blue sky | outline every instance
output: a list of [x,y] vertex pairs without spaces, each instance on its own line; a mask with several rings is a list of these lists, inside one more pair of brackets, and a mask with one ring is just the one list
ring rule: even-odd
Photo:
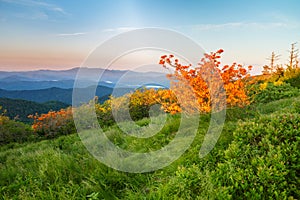
[[300,1],[296,0],[268,1],[238,1],[234,0],[222,1],[209,1],[193,0],[189,1],[163,0],[93,0],[86,1],[80,0],[73,1],[64,0],[0,0],[0,70],[57,69],[64,69],[79,66],[93,49],[100,43],[116,34],[137,28],[156,27],[172,29],[184,34],[195,40],[207,51],[213,51],[221,48],[225,50],[223,61],[227,63],[237,61],[243,64],[250,64],[256,66],[261,66],[269,62],[265,59],[270,56],[272,51],[282,55],[279,63],[285,63],[287,59],[287,52],[291,43],[296,42],[300,43]]

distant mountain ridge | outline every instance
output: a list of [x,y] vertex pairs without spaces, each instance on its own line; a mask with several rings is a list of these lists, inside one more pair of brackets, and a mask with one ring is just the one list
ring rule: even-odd
[[[40,103],[44,103],[50,101],[58,101],[71,105],[72,103],[72,99],[73,89],[65,89],[53,87],[54,88],[50,88],[38,90],[15,90],[11,91],[0,89],[0,98],[20,99],[37,102]],[[97,86],[95,94],[95,96],[98,96],[100,102],[105,102],[103,101],[107,100],[114,90],[117,91],[115,94],[123,95],[124,94],[133,91],[133,88],[118,88],[114,89],[109,87],[101,86]],[[81,88],[77,90],[77,91],[80,95],[82,103],[87,102],[91,99],[89,94],[93,94],[95,87],[88,87],[86,88]]]
[[[138,72],[127,70],[106,70],[99,68],[75,68],[67,70],[39,70],[35,71],[13,72],[8,72],[0,71],[0,89],[9,90],[32,90],[45,89],[55,87],[64,89],[68,89],[73,88],[75,80],[79,83],[80,87],[82,88],[97,84],[100,86],[110,87],[112,88],[116,86],[121,87],[130,87],[132,88],[141,86],[141,83],[155,82],[164,86],[169,87],[169,81],[164,73],[154,72]],[[80,70],[80,78],[77,77],[77,74]],[[101,78],[99,77],[101,74]]]
[[29,78],[18,75],[10,75],[12,76],[8,76],[1,79],[1,82],[8,82],[6,83],[17,81],[15,80],[20,81],[31,81],[31,79]]
[[[59,101],[71,105],[72,103],[73,88],[75,88],[77,93],[80,93],[77,97],[78,103],[90,101],[94,96],[99,96],[99,101],[103,102],[108,99],[111,94],[119,96],[145,86],[150,83],[156,87],[158,85],[163,86],[160,88],[168,88],[170,84],[164,73],[154,72],[138,72],[127,70],[106,70],[99,68],[75,68],[67,70],[42,70],[18,72],[6,72],[0,71],[0,98],[20,99],[42,103],[49,101]],[[81,77],[77,77],[79,72]],[[100,75],[102,77],[98,80]],[[96,89],[96,91],[90,91]]]
[[[74,80],[63,80],[59,81],[12,81],[8,82],[0,81],[0,89],[9,90],[35,90],[46,89],[56,87],[56,88],[69,89],[73,88],[74,84]],[[80,84],[83,88],[86,87],[97,84],[96,82],[86,81],[85,81]],[[99,85],[110,87],[113,87],[113,84],[108,84],[104,82],[105,83],[99,83]]]

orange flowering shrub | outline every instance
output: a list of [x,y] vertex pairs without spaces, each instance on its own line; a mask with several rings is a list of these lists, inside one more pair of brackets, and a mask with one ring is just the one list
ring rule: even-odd
[[50,111],[46,114],[42,114],[40,115],[36,113],[35,115],[29,115],[28,117],[33,119],[34,121],[32,127],[35,133],[42,136],[50,137],[54,137],[57,135],[63,135],[70,134],[75,132],[75,127],[73,119],[72,110],[71,106],[70,107],[66,109],[62,109],[59,111]]
[[164,89],[156,91],[155,95],[155,99],[158,104],[161,104],[161,108],[166,112],[168,113],[175,114],[179,112],[181,112],[181,108],[178,103],[176,96],[172,90],[168,89]]
[[[226,105],[230,107],[237,106],[243,107],[249,103],[244,80],[249,76],[249,71],[251,70],[252,66],[245,67],[239,64],[235,63],[221,67],[221,64],[219,60],[223,52],[222,48],[216,52],[212,52],[204,55],[197,67],[192,67],[192,65],[184,65],[180,64],[178,59],[175,59],[173,55],[165,55],[161,57],[159,64],[166,68],[169,66],[175,69],[175,73],[167,75],[171,81],[171,88],[176,94],[176,96],[180,96],[180,100],[177,105],[173,104],[169,106],[174,107],[179,106],[179,104],[184,104],[189,105],[190,109],[187,111],[196,110],[203,112],[210,112],[212,109],[212,105],[216,106],[214,109],[215,111],[223,109],[222,100],[226,101]],[[197,101],[188,101],[191,95],[196,97]],[[222,87],[226,91],[223,93],[217,91],[222,91]],[[189,90],[183,88],[192,88]],[[173,99],[175,98],[169,96]]]

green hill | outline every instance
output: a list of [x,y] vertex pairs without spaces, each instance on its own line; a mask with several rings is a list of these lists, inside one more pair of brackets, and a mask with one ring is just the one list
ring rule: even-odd
[[[299,149],[300,127],[300,98],[296,97],[258,104],[244,109],[236,108],[227,110],[226,122],[220,138],[214,149],[205,157],[200,159],[198,154],[205,134],[209,125],[209,115],[202,115],[196,138],[190,148],[176,161],[166,168],[149,173],[134,174],[117,171],[106,166],[92,157],[82,143],[78,135],[74,134],[40,142],[20,144],[14,143],[0,147],[0,194],[2,199],[296,199],[300,198],[299,166],[300,160]],[[111,127],[105,132],[109,139],[122,148],[137,152],[143,152],[152,151],[168,144],[174,137],[180,122],[180,115],[169,116],[165,125],[159,133],[148,139],[139,139],[123,135],[117,125]],[[149,118],[136,122],[140,125],[147,125]]]
[[43,103],[38,103],[31,101],[24,100],[18,99],[0,98],[0,106],[2,106],[2,109],[6,110],[6,115],[12,119],[16,118],[16,119],[21,121],[24,122],[31,122],[31,119],[28,119],[28,115],[37,113],[41,114],[42,113],[47,113],[51,110],[56,111],[62,109],[60,108],[65,108],[69,106],[68,104],[57,101],[51,101]]

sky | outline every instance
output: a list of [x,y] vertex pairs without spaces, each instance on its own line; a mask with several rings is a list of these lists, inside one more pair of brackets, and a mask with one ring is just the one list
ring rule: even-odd
[[[221,48],[225,50],[222,61],[225,65],[236,61],[241,64],[254,66],[254,71],[259,72],[262,66],[269,63],[267,59],[273,51],[282,57],[277,62],[283,64],[287,62],[290,45],[296,41],[300,47],[300,0],[269,0],[263,1],[259,0],[245,1],[230,0],[224,1],[212,1],[192,0],[188,1],[168,0],[80,0],[73,1],[67,0],[0,0],[0,71],[19,71],[43,69],[67,69],[80,66],[91,52],[100,44],[106,40],[125,31],[133,30],[139,28],[154,27],[170,29],[188,36],[200,45],[208,52],[217,50]],[[120,61],[117,65],[123,65]],[[124,64],[127,68],[131,66]]]

